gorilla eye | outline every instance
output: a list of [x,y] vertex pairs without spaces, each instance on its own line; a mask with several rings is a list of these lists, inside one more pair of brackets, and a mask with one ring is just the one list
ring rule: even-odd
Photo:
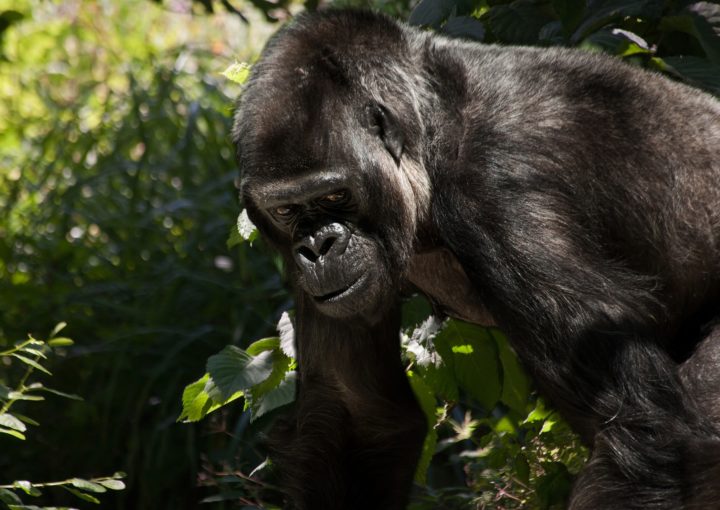
[[337,204],[344,201],[347,197],[347,191],[341,190],[329,194],[322,197],[321,200],[323,202]]
[[282,217],[289,217],[293,212],[293,208],[290,206],[279,206],[274,209],[275,216],[276,215]]

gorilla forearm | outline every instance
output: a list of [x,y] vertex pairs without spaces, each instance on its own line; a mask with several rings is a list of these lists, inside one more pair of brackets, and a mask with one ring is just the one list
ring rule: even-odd
[[[393,307],[376,323],[368,324],[364,321],[334,321],[319,314],[306,296],[300,294],[298,298],[296,338],[300,373],[297,405],[291,418],[275,431],[271,446],[291,503],[299,510],[320,510],[381,508],[391,510],[400,510],[405,508],[427,426],[427,421],[415,399],[400,361],[398,308]],[[337,331],[343,331],[344,342],[338,342]]]

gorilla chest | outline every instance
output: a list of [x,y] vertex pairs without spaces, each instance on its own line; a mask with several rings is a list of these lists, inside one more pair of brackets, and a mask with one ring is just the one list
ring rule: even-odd
[[434,307],[448,316],[484,326],[494,326],[495,322],[483,304],[478,293],[468,278],[461,265],[450,251],[444,248],[439,248],[419,253],[414,255],[409,268],[408,280],[414,285],[432,302]]

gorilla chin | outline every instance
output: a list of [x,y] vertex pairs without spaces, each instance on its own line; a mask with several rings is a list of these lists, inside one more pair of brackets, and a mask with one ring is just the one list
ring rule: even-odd
[[373,297],[378,295],[380,286],[377,276],[371,271],[364,271],[357,276],[350,278],[335,290],[319,295],[310,293],[317,308],[323,314],[335,318],[351,318],[362,315],[370,309],[376,308],[377,304]]

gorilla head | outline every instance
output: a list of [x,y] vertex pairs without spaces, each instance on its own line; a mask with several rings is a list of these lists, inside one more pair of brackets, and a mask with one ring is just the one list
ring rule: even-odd
[[[325,45],[329,28],[321,24],[314,33],[288,30],[282,41],[268,47],[261,62],[256,67],[238,108],[235,135],[243,174],[242,193],[250,218],[287,259],[298,288],[305,292],[323,314],[339,318],[356,316],[373,317],[394,299],[401,275],[414,248],[416,233],[427,217],[429,202],[429,181],[418,154],[422,123],[414,102],[400,91],[414,89],[410,84],[389,82],[385,77],[391,74],[407,79],[393,61],[370,62],[352,59],[345,49]],[[384,47],[400,47],[396,29],[385,40],[357,38],[352,32],[362,33],[358,26],[349,26],[347,37],[355,41],[354,50],[376,54]]]

